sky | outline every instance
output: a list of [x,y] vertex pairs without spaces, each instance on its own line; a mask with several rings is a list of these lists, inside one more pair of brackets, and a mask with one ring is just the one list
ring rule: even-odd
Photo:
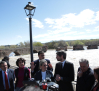
[[39,42],[44,43],[53,41],[64,40],[71,40],[90,39],[99,39],[99,0],[0,0],[0,12],[1,10],[0,17],[0,45],[15,45],[20,43],[21,42],[25,42],[30,41],[29,18],[26,14],[24,8],[28,3],[29,2],[31,2],[36,8],[34,15],[32,18],[32,38],[33,42]]

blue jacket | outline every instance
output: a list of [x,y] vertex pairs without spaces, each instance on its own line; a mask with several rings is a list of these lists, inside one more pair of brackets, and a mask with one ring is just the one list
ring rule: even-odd
[[[14,71],[11,69],[7,69],[8,75],[9,79],[8,77],[10,83],[10,87],[9,91],[14,91],[14,79],[15,81]],[[0,91],[4,91],[3,79],[2,74],[2,70],[0,70]]]

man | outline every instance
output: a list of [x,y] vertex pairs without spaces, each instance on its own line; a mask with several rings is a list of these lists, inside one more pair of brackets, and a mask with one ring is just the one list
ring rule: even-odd
[[67,61],[66,58],[66,52],[62,50],[61,50],[56,53],[56,57],[57,61],[61,61],[60,62],[56,64],[54,76],[56,80],[59,85],[59,91],[73,91],[72,81],[74,81],[74,68],[73,64]]
[[80,67],[78,69],[77,80],[76,91],[90,91],[95,81],[94,75],[92,70],[89,66],[89,61],[86,59],[80,59],[79,63],[80,65]]
[[10,66],[9,61],[9,57],[7,56],[6,56],[1,60],[7,62],[8,69]]
[[[34,74],[39,71],[39,64],[40,60],[44,59],[45,57],[44,56],[44,52],[43,51],[39,51],[38,54],[39,59],[38,59],[33,62],[31,62],[31,77],[34,77]],[[53,71],[52,64],[51,66],[50,60],[46,59],[45,59],[47,62],[47,66],[48,64],[47,70]]]
[[15,77],[14,79],[15,75],[14,77],[14,71],[11,69],[7,69],[7,63],[5,61],[1,61],[0,64],[0,68],[3,70],[0,70],[0,91],[14,91],[14,81]]

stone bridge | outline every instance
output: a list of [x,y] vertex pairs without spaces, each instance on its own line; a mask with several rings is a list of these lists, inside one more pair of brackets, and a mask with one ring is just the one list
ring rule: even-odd
[[[31,53],[30,52],[30,48],[28,47],[22,47],[20,48],[14,48],[4,49],[0,49],[0,58],[6,56],[10,56],[8,55],[12,52],[14,52],[16,56],[19,55],[23,55]],[[46,52],[47,50],[47,46],[42,46],[44,47],[33,47],[33,53],[37,53],[38,51],[42,51]]]

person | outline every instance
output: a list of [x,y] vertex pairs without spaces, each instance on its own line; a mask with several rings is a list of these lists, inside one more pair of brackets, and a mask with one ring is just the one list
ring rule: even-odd
[[7,69],[7,63],[5,61],[1,61],[0,64],[0,69],[1,67],[0,74],[0,91],[14,91],[14,79],[15,81],[14,71],[11,69]]
[[89,61],[86,59],[80,59],[79,61],[80,67],[78,69],[77,78],[76,91],[90,91],[95,81],[95,80],[94,76],[93,71],[89,66]]
[[40,70],[36,73],[34,77],[36,81],[40,80],[38,81],[43,81],[47,79],[47,78],[51,80],[52,81],[54,81],[54,77],[51,71],[47,70],[47,61],[44,59],[42,59],[39,64],[39,66],[41,70]]
[[[43,51],[39,51],[38,54],[39,59],[38,59],[33,62],[31,62],[31,77],[33,78],[35,73],[39,71],[39,64],[40,60],[41,60],[45,58],[44,56],[45,56]],[[46,59],[45,59],[47,62],[47,66],[48,64],[47,70],[53,71],[53,68],[50,62],[50,60]]]
[[56,80],[57,84],[59,84],[59,91],[73,91],[73,87],[71,82],[74,81],[74,68],[73,63],[67,61],[66,58],[66,52],[63,50],[59,50],[61,51],[57,51],[56,56],[57,61],[61,61],[57,63],[56,63],[54,76]]
[[6,56],[1,60],[7,62],[8,68],[10,67],[9,61],[9,57],[7,56]]
[[16,91],[20,91],[19,90],[23,85],[23,81],[28,80],[30,77],[30,68],[29,70],[26,66],[25,68],[25,62],[26,60],[22,58],[18,58],[16,62],[16,64],[18,67],[19,68],[15,69],[15,74],[16,80],[15,85]]
[[97,68],[94,68],[94,76],[96,80],[93,86],[92,87],[91,91],[99,91],[99,67],[95,67]]

